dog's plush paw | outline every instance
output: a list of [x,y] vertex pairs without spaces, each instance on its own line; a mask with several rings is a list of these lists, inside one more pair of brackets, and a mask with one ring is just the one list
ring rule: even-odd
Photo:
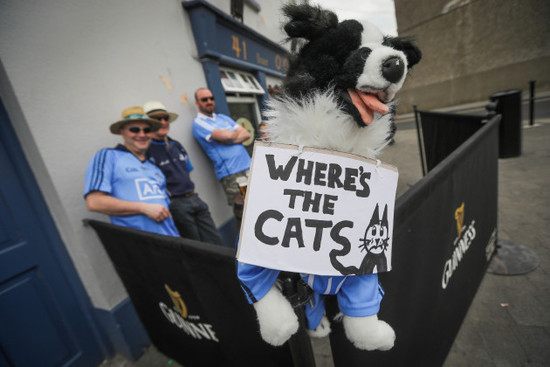
[[274,346],[279,346],[283,344],[298,330],[299,324],[298,319],[290,303],[281,293],[274,285],[262,299],[253,304],[256,311],[259,323],[261,336],[266,342]]
[[331,331],[330,323],[326,316],[324,314],[318,326],[314,329],[309,329],[307,330],[308,334],[312,337],[318,338],[322,338],[328,335]]
[[382,320],[378,320],[377,315],[371,315],[373,316],[357,317],[344,316],[343,323],[346,335],[351,342],[359,349],[368,350],[380,350],[385,351],[391,349],[394,344],[396,336],[392,327]]

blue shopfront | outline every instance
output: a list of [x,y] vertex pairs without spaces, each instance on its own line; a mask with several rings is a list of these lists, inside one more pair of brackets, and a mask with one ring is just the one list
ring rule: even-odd
[[[189,14],[199,58],[203,68],[207,85],[216,99],[216,111],[230,116],[254,135],[258,133],[258,126],[261,121],[261,113],[269,96],[279,87],[280,81],[288,68],[289,59],[287,50],[249,27],[243,24],[203,0],[183,2],[183,6]],[[251,150],[253,138],[244,143]]]

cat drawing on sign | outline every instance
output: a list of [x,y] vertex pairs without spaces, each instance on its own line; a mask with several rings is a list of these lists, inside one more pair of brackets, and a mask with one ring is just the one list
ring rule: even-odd
[[375,266],[378,273],[387,271],[387,264],[386,251],[388,247],[389,237],[389,229],[387,215],[387,205],[386,205],[381,219],[379,215],[379,205],[377,204],[373,215],[362,239],[359,240],[363,243],[360,246],[361,250],[367,252],[362,262],[360,269],[360,273],[373,273]]

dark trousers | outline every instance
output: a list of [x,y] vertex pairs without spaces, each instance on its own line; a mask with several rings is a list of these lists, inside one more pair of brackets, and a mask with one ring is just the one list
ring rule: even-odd
[[181,237],[219,245],[222,245],[222,241],[213,221],[207,204],[200,199],[197,194],[185,197],[182,196],[171,199],[171,203],[169,208],[176,226],[179,232]]

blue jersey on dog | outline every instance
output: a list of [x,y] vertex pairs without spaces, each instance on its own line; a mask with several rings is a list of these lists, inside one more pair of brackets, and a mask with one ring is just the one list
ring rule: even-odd
[[[314,329],[318,326],[325,311],[324,301],[322,295],[336,295],[340,310],[346,315],[354,317],[370,316],[378,313],[384,293],[378,281],[378,275],[374,273],[354,276],[324,276],[309,274],[301,274],[302,280],[308,284],[314,291],[311,301],[306,305],[304,310],[308,323],[309,329]],[[237,269],[239,281],[249,303],[254,303],[265,296],[275,282],[280,272],[278,270],[237,262]]]

